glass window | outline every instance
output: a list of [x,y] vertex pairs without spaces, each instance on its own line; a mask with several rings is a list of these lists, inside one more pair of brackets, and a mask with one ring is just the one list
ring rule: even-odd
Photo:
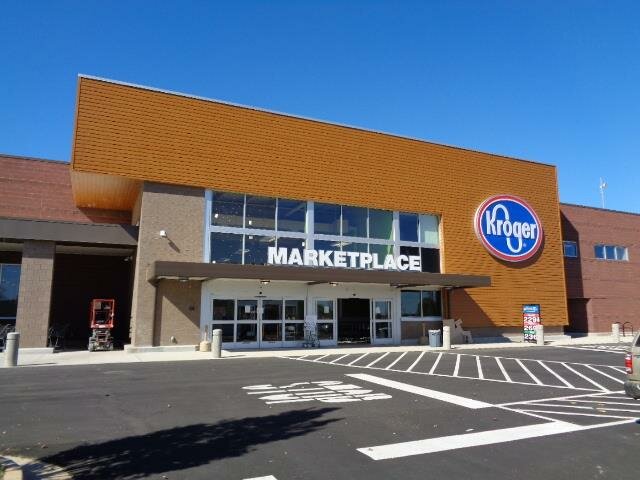
[[386,320],[391,319],[391,301],[374,301],[374,314],[376,320]]
[[262,340],[266,342],[278,342],[282,340],[282,323],[263,323],[262,326]]
[[422,291],[422,316],[427,317],[440,317],[441,315],[440,291]]
[[420,248],[418,247],[413,247],[401,246],[400,249],[400,255],[413,256],[420,256]]
[[314,230],[316,234],[336,235],[340,235],[340,213],[341,207],[338,205],[319,203],[315,203],[314,210]]
[[297,238],[283,237],[278,237],[277,242],[277,247],[280,248],[295,249],[293,248],[299,249],[301,254],[303,249],[305,248],[305,243],[304,239]]
[[433,246],[439,246],[439,217],[432,215],[420,215],[419,219],[420,225],[420,236],[419,241]]
[[211,263],[242,263],[242,235],[238,234],[213,232],[211,235]]
[[375,335],[377,339],[392,338],[392,322],[375,322]]
[[577,257],[577,246],[576,242],[570,241],[564,241],[563,244],[563,248],[564,256],[567,257]]
[[333,323],[319,323],[317,324],[318,332],[318,339],[321,340],[332,340],[333,338]]
[[627,249],[626,247],[615,247],[615,256],[616,260],[620,260],[625,261],[623,260],[628,260],[628,256]]
[[276,200],[275,198],[264,197],[247,195],[246,200],[246,220],[245,227],[248,228],[275,230],[275,222]]
[[257,320],[257,300],[237,300],[237,320]]
[[318,300],[316,304],[317,308],[317,320],[326,320],[328,319],[333,320],[333,300]]
[[342,251],[355,252],[362,252],[366,253],[368,249],[368,245],[365,243],[348,242],[344,241],[346,242],[341,242],[342,244]]
[[409,213],[399,213],[400,239],[402,241],[409,241],[418,242],[418,215]]
[[304,311],[304,300],[285,300],[285,320],[304,320],[305,316]]
[[268,247],[275,246],[275,237],[270,236],[250,235],[245,235],[244,264],[267,264],[268,256]]
[[211,221],[212,225],[221,226],[243,227],[243,221],[244,194],[240,194],[221,192],[213,192],[212,205],[212,217]]
[[410,291],[406,290],[401,292],[401,317],[421,317],[421,295],[420,291]]
[[304,323],[285,323],[285,341],[300,341],[304,340]]
[[0,318],[15,318],[17,313],[17,307],[19,288],[21,266],[13,264],[0,264]]
[[606,245],[605,248],[605,258],[608,259],[612,260],[615,259],[615,248],[614,246]]
[[234,324],[227,323],[223,324],[219,324],[213,323],[212,326],[212,330],[218,329],[222,329],[222,342],[226,343],[234,341]]
[[367,238],[367,209],[365,208],[348,206],[342,206],[342,235],[345,236],[362,237]]
[[214,299],[213,302],[213,320],[223,321],[233,321],[234,317],[235,301],[232,299]]
[[393,245],[369,244],[369,252],[372,254],[378,254],[378,263],[384,263],[387,255],[393,255]]
[[317,250],[334,251],[338,251],[342,248],[340,246],[341,242],[321,240],[314,240],[314,249]]
[[262,304],[263,308],[263,312],[262,317],[263,320],[282,320],[282,300],[263,300]]
[[278,221],[277,230],[282,231],[305,232],[307,202],[301,201],[278,199]]
[[596,245],[595,248],[595,254],[596,258],[601,259],[605,259],[605,253],[604,246],[602,245]]
[[369,212],[369,237],[378,239],[393,240],[393,230],[392,226],[393,222],[393,212],[384,210],[370,209]]
[[252,342],[257,342],[257,323],[238,323],[237,326],[237,342],[243,342],[247,343]]
[[420,248],[421,254],[421,268],[422,272],[439,273],[440,271],[440,252],[438,248],[427,248],[423,247]]

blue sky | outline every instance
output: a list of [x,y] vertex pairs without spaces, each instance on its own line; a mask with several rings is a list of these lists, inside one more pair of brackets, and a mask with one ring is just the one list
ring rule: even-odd
[[46,1],[4,0],[0,6],[0,152],[65,160],[69,159],[78,72],[224,100],[558,165],[561,201],[599,206],[598,177],[607,180],[606,208],[640,212],[640,27],[640,3],[636,1],[419,1],[264,1],[254,2],[172,1]]

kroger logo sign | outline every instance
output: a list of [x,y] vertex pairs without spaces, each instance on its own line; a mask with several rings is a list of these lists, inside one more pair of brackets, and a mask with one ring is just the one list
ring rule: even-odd
[[497,195],[489,198],[483,202],[477,210],[474,223],[476,234],[488,251],[496,257],[506,261],[515,262],[526,260],[534,256],[541,246],[543,234],[541,222],[532,208],[524,200],[508,195]]

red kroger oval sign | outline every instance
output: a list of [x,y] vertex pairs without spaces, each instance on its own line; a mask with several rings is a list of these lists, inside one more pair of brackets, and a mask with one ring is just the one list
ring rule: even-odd
[[509,195],[497,195],[486,199],[478,208],[475,215],[474,225],[476,234],[484,246],[491,254],[500,259],[511,262],[517,262],[527,260],[536,254],[541,247],[543,235],[542,225],[535,211],[523,200],[517,197]]

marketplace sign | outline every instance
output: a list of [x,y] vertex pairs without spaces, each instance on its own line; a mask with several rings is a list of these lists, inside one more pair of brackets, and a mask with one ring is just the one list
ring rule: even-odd
[[282,247],[268,247],[268,264],[279,265],[289,265],[323,267],[352,268],[384,270],[413,271],[421,271],[421,256],[393,255],[380,256],[376,253],[356,252],[324,250],[306,249],[301,250],[296,248],[289,249]]

